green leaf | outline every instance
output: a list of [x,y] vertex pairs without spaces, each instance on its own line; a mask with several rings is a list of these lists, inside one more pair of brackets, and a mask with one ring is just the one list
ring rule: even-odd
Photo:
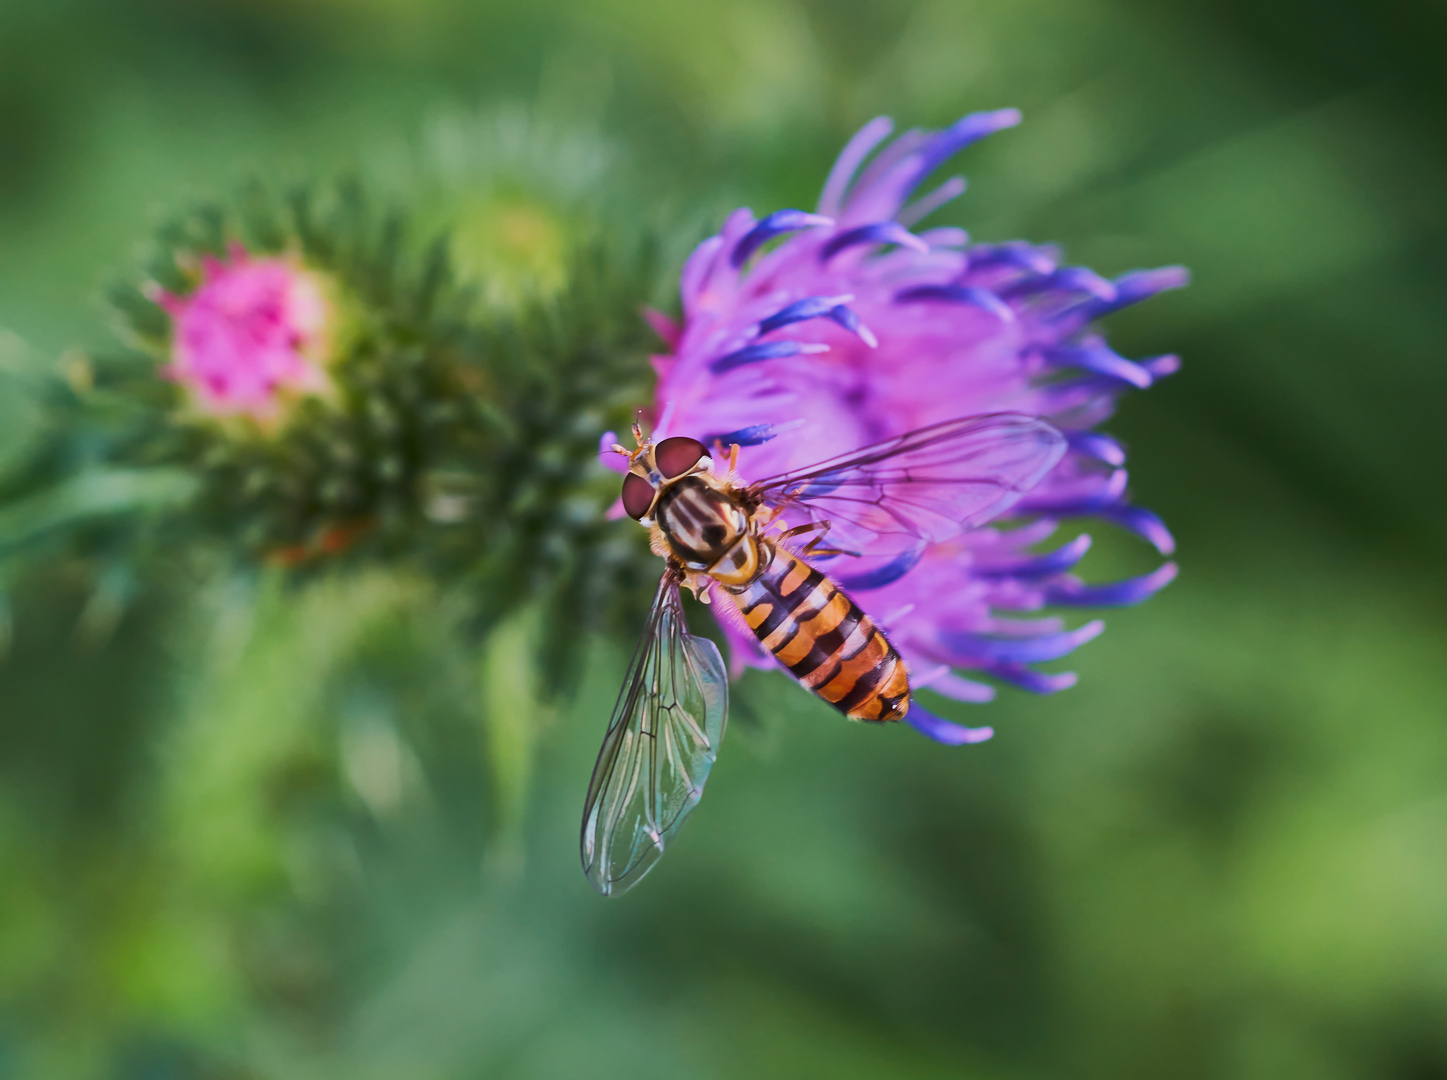
[[138,516],[177,507],[189,500],[198,489],[198,480],[181,469],[159,468],[155,469],[99,469],[67,478],[53,486],[13,502],[0,509],[0,553],[22,548],[57,530],[74,527],[93,520],[130,515]]

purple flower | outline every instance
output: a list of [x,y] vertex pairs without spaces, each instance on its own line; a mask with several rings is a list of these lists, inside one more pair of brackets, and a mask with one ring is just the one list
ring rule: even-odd
[[163,373],[186,389],[197,411],[212,417],[247,416],[262,423],[277,420],[286,398],[327,393],[330,383],[323,369],[331,343],[333,310],[322,278],[288,257],[252,258],[237,244],[225,261],[208,256],[203,259],[200,285],[183,297],[154,288],[151,295],[172,319],[171,361]]
[[[1172,562],[1141,578],[1089,586],[1071,572],[1091,544],[1085,534],[1041,552],[1063,519],[1095,517],[1136,533],[1167,555],[1174,549],[1170,534],[1155,514],[1127,502],[1123,447],[1094,428],[1112,414],[1117,397],[1176,371],[1173,355],[1132,361],[1114,353],[1094,325],[1101,316],[1187,281],[1181,268],[1132,272],[1110,281],[1084,268],[1061,265],[1058,250],[1021,242],[975,244],[953,227],[912,233],[910,226],[965,189],[958,176],[909,203],[922,181],[960,148],[1020,121],[1016,110],[972,114],[940,132],[908,131],[861,164],[892,130],[885,117],[867,124],[847,145],[826,182],[816,214],[784,209],[759,220],[742,208],[693,252],[682,273],[682,324],[650,316],[673,351],[656,359],[655,438],[687,433],[721,449],[740,444],[739,471],[745,481],[758,480],[938,421],[1009,410],[1045,417],[1066,434],[1070,450],[1035,488],[996,524],[917,553],[866,564],[840,557],[823,565],[884,628],[911,668],[912,684],[964,702],[988,702],[996,690],[957,672],[974,672],[1042,694],[1074,685],[1074,674],[1040,672],[1035,665],[1061,658],[1101,632],[1098,619],[1069,630],[1056,615],[1034,615],[1047,607],[1100,607],[1139,603],[1175,577]],[[774,662],[743,627],[724,619],[735,671]],[[988,737],[989,729],[965,729],[912,708],[910,722],[930,737],[955,744]]]

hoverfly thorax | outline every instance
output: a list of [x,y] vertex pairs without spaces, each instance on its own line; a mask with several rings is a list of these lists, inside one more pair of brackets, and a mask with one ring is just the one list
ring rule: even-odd
[[687,476],[667,485],[660,495],[654,510],[654,520],[678,560],[692,569],[710,570],[748,535],[749,519],[742,507],[709,476]]

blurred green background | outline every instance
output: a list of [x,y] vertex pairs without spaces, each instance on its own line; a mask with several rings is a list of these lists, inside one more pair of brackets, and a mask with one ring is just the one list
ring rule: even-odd
[[[1102,273],[1182,261],[1196,283],[1111,320],[1121,353],[1181,352],[1183,372],[1126,404],[1108,428],[1131,443],[1135,498],[1161,512],[1180,540],[1181,580],[1070,660],[1081,686],[1049,699],[1011,692],[970,714],[1000,734],[965,751],[844,724],[775,675],[744,680],[757,722],[735,724],[706,800],[668,860],[622,902],[593,896],[576,865],[577,812],[625,656],[600,643],[575,704],[547,710],[509,680],[529,627],[508,626],[478,654],[453,627],[466,616],[422,582],[380,572],[287,593],[275,582],[147,592],[112,630],[65,571],[10,582],[14,633],[0,677],[0,1076],[56,1078],[894,1077],[1447,1079],[1447,629],[1443,601],[1447,498],[1438,452],[1446,403],[1447,8],[1419,0],[1118,0],[534,0],[0,0],[0,367],[13,376],[110,340],[98,293],[167,206],[247,177],[357,170],[404,191],[424,166],[474,211],[458,237],[483,274],[546,282],[559,209],[607,188],[615,214],[658,209],[704,223],[732,205],[809,207],[842,140],[875,113],[936,126],[970,110],[1021,106],[1027,121],[966,155],[972,190],[946,217],[983,239],[1053,240]],[[0,403],[0,468],[22,455],[40,421],[22,380],[8,379]],[[1093,552],[1090,577],[1150,567],[1139,545],[1118,538]]]

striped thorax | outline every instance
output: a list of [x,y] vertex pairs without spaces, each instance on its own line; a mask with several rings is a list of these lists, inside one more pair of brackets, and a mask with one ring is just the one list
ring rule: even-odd
[[684,478],[667,486],[658,499],[654,521],[675,558],[689,569],[702,571],[725,585],[744,585],[757,576],[760,568],[758,541],[751,517],[733,494],[713,476],[704,474]]

